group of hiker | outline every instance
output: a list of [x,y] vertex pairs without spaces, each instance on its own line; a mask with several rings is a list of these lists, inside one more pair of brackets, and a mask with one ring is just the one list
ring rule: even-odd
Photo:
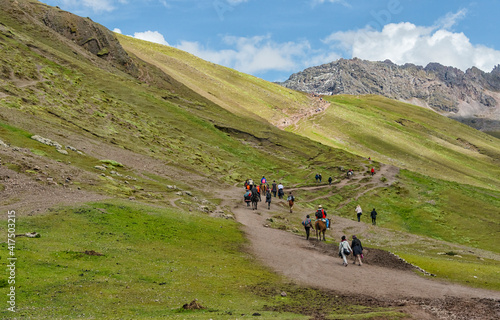
[[[357,218],[358,222],[360,222],[362,213],[362,209],[360,205],[358,204],[355,209],[356,215],[357,213]],[[375,208],[374,207],[370,214],[372,220],[372,224],[375,225],[376,225],[376,221],[377,213]]]
[[[260,180],[260,184],[255,184],[252,179],[245,180],[244,186],[246,190],[244,197],[244,199],[248,206],[250,206],[251,199],[252,195],[252,190],[257,193],[259,201],[262,201],[261,193],[265,193],[265,201],[270,209],[272,198],[278,196],[279,200],[284,198],[284,187],[281,182],[277,184],[274,179],[271,185],[271,189],[265,177],[264,175]],[[292,213],[293,206],[295,199],[291,191],[287,199],[289,201],[290,211]]]
[[343,261],[343,264],[346,268],[348,264],[347,257],[348,255],[353,254],[353,265],[357,262],[359,266],[363,265],[362,260],[364,258],[363,253],[363,248],[360,240],[354,235],[352,237],[352,242],[350,246],[348,242],[345,235],[343,235],[339,244],[339,257],[341,257]]
[[[247,203],[247,206],[250,206],[252,192],[257,193],[258,197],[258,201],[261,201],[261,192],[265,193],[265,201],[268,205],[268,209],[270,209],[272,198],[284,199],[284,187],[282,183],[277,183],[274,179],[270,187],[264,175],[260,180],[260,184],[255,184],[252,179],[246,180],[244,184],[246,191],[244,198]],[[353,257],[353,263],[361,266],[363,257],[363,248],[360,240],[353,234],[351,246],[346,239],[346,236],[342,236],[341,241],[339,244],[339,257],[342,258],[344,267],[348,265],[347,256],[352,253]],[[323,206],[319,204],[314,216],[316,219],[324,222],[327,230],[330,229],[330,219],[327,218],[327,213]],[[306,235],[306,240],[309,240],[311,227],[313,229],[313,222],[311,219],[310,215],[307,215],[305,220],[301,222],[305,229]],[[291,214],[292,213],[295,201],[295,197],[291,190],[287,198]],[[358,222],[360,222],[363,212],[361,206],[358,204],[355,209]],[[370,214],[372,220],[372,224],[376,226],[376,221],[377,213],[374,207]],[[316,181],[321,182],[321,174],[316,174]],[[331,185],[332,180],[331,176],[328,180]],[[374,174],[374,169],[372,168],[371,173]]]

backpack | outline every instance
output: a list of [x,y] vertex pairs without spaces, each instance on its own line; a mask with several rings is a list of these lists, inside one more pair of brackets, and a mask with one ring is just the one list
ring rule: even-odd
[[320,219],[326,218],[326,216],[324,210],[324,209],[319,210],[319,208],[316,213],[316,217]]
[[307,219],[302,222],[302,224],[305,226],[303,227],[311,228],[312,226],[311,219]]
[[250,190],[249,190],[245,193],[244,198],[246,200],[250,200],[252,194]]

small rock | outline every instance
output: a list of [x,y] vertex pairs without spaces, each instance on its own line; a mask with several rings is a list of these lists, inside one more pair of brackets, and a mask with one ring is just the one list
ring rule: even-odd
[[0,147],[7,148],[9,147],[4,141],[0,140]]
[[95,169],[103,171],[106,171],[106,167],[98,165],[97,165],[93,167],[95,168]]
[[287,295],[287,293],[285,292],[281,292],[281,296],[284,297],[288,296]]

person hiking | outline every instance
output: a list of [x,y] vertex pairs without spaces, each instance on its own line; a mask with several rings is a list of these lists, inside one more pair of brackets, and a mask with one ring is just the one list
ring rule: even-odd
[[292,191],[290,191],[289,196],[288,194],[287,200],[289,204],[290,209],[290,213],[293,213],[293,209],[295,198],[292,193]]
[[329,185],[331,185],[333,180],[331,176],[328,178]]
[[322,205],[319,205],[317,210],[315,214],[317,220],[321,220],[325,222],[326,224],[327,229],[329,229],[329,220],[325,217],[327,217],[327,213],[326,212],[323,208]]
[[377,213],[374,207],[373,210],[371,212],[372,224],[375,225],[376,225],[376,221]]
[[256,187],[257,192],[258,196],[260,202],[261,200],[261,189],[259,185],[254,186]]
[[268,205],[268,210],[270,209],[271,201],[272,195],[271,197],[271,193],[268,189],[267,191],[266,196],[266,201],[265,201]]
[[312,227],[312,222],[309,215],[306,215],[306,218],[302,223],[305,229],[306,233],[306,240],[308,240],[310,235],[310,230]]
[[266,184],[267,181],[265,177],[263,176],[261,180],[261,184]]
[[348,264],[346,256],[350,254],[352,251],[352,250],[347,240],[345,235],[344,234],[341,238],[341,242],[339,244],[339,256],[342,257],[344,266],[347,267]]
[[352,240],[353,238],[351,245],[352,250],[354,259],[353,264],[356,264],[356,261],[358,261],[358,265],[361,266],[362,264],[362,260],[361,262],[362,257],[362,253],[363,249],[361,242],[354,234],[352,237]]
[[371,169],[371,175],[373,176],[375,174],[375,170],[373,166]]
[[283,187],[282,183],[279,183],[277,187],[278,189],[278,195],[279,199],[283,199],[284,193],[284,185]]
[[360,223],[360,218],[362,214],[362,210],[360,205],[358,204],[356,208],[355,209],[355,210],[357,214],[358,223],[359,221]]
[[274,197],[276,197],[277,189],[277,185],[275,181],[276,180],[273,180],[271,192],[272,192]]
[[319,183],[321,183],[322,179],[322,175],[320,174],[318,175]]
[[316,174],[315,177],[316,182],[318,182],[319,178],[319,174]]
[[251,197],[252,194],[250,190],[246,190],[245,194],[244,195],[244,200],[247,204],[247,208],[249,205],[250,207]]

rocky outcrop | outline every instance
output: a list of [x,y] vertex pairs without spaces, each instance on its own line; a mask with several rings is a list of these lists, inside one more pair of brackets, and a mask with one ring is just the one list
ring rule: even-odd
[[133,60],[123,48],[113,33],[102,25],[94,22],[89,18],[80,17],[57,7],[52,7],[37,1],[15,0],[0,1],[0,9],[7,12],[20,21],[29,24],[40,24],[47,27],[101,59],[109,62],[114,66],[136,77],[140,74],[138,67]]
[[327,64],[310,68],[292,75],[289,79],[280,84],[291,89],[324,95],[343,94],[376,94],[430,108],[449,117],[454,118],[482,130],[491,131],[500,131],[500,65],[494,68],[492,72],[486,73],[476,68],[469,69],[465,72],[452,67],[448,67],[435,63],[431,63],[424,67],[411,64],[397,65],[388,60],[381,62],[374,62],[356,59],[343,59]]

